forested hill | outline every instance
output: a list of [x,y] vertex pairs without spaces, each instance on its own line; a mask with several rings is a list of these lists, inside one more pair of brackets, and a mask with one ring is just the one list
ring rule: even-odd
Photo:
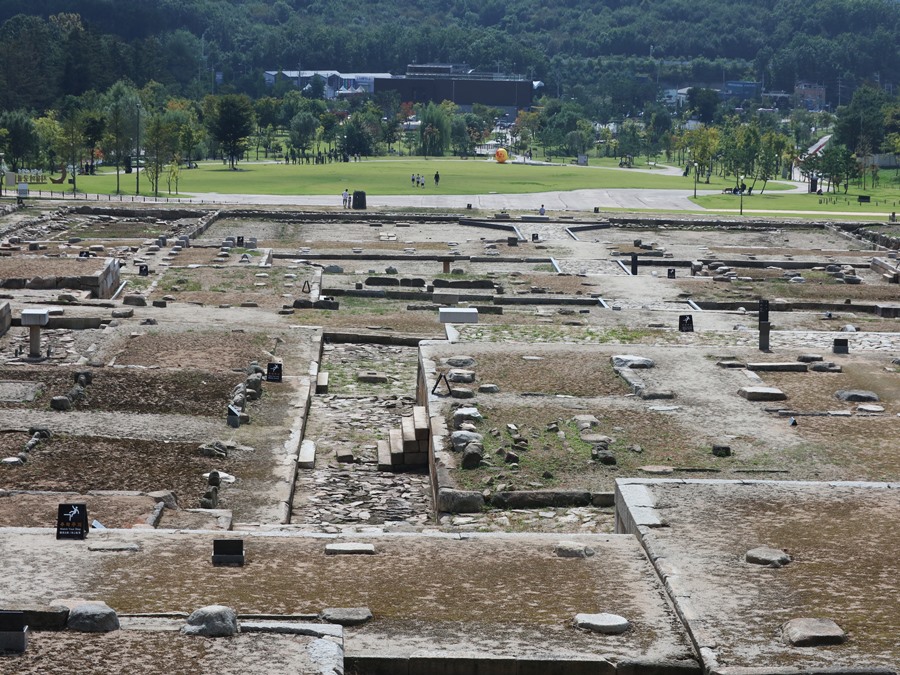
[[549,93],[576,97],[589,104],[613,100],[622,107],[641,92],[630,92],[628,83],[641,81],[679,86],[741,78],[763,80],[767,89],[791,90],[798,79],[825,84],[835,104],[842,90],[865,80],[885,83],[900,74],[900,0],[745,0],[739,4],[714,0],[519,0],[120,0],[0,0],[0,107],[44,108],[65,94],[104,89],[123,76],[140,86],[153,78],[177,94],[196,95],[209,90],[213,72],[221,71],[224,85],[253,94],[261,93],[263,69],[332,68],[348,71],[404,71],[408,62],[466,62],[476,69],[523,73],[546,82]]

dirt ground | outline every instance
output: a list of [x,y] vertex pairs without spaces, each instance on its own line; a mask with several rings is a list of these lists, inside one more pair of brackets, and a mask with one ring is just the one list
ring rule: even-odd
[[[501,511],[434,517],[429,476],[377,471],[376,445],[410,408],[418,388],[417,347],[387,344],[395,337],[433,341],[419,347],[428,360],[467,353],[476,359],[474,389],[491,382],[501,390],[462,400],[434,393],[431,412],[449,417],[457,406],[478,406],[487,459],[480,468],[450,474],[457,486],[490,494],[511,489],[572,488],[609,493],[619,477],[671,475],[677,478],[897,481],[900,473],[894,439],[900,436],[900,321],[858,311],[774,311],[770,353],[759,352],[755,300],[897,303],[897,288],[861,266],[862,285],[839,284],[817,271],[803,284],[786,283],[772,263],[867,264],[872,248],[828,228],[742,224],[740,228],[616,227],[569,235],[571,221],[517,222],[526,241],[509,247],[505,231],[397,216],[379,226],[364,217],[329,221],[252,216],[221,219],[178,256],[147,250],[157,232],[189,231],[198,221],[134,217],[134,221],[56,220],[53,228],[24,220],[22,236],[52,241],[53,252],[71,255],[95,240],[124,257],[149,261],[154,274],[142,279],[127,265],[128,293],[142,293],[149,302],[167,297],[167,307],[134,306],[132,318],[112,317],[123,299],[58,304],[59,291],[6,293],[14,319],[25,307],[50,306],[72,327],[45,329],[41,346],[53,355],[37,363],[21,356],[28,332],[16,324],[0,340],[0,381],[13,393],[41,384],[33,401],[0,401],[0,459],[21,453],[32,427],[48,427],[54,435],[29,452],[25,465],[0,465],[0,574],[4,602],[42,602],[79,595],[103,599],[121,612],[183,612],[221,601],[243,612],[313,613],[326,606],[370,606],[376,621],[349,632],[348,654],[430,649],[446,653],[530,654],[535,645],[566,655],[687,656],[691,648],[636,540],[588,535],[600,554],[575,561],[554,556],[556,541],[613,525],[610,508]],[[889,529],[872,531],[886,516],[883,506],[846,499],[844,506],[781,493],[748,504],[711,488],[673,512],[662,536],[698,556],[684,560],[700,596],[720,605],[722,654],[748,665],[784,652],[764,645],[786,611],[841,609],[853,634],[846,662],[867,655],[890,664],[896,625],[889,607],[869,601],[892,593]],[[278,672],[307,649],[303,640],[250,635],[217,643],[121,633],[102,637],[38,636],[27,656],[1,662],[19,672],[47,672],[72,655],[66,669],[120,672],[127,653],[168,669]],[[478,323],[445,327],[428,297],[422,301],[335,295],[341,309],[278,311],[306,293],[302,282],[321,280],[321,290],[351,291],[391,265],[403,278],[489,279],[504,288],[470,304],[502,306],[502,314],[482,312]],[[784,402],[750,402],[736,392],[756,382],[743,370],[718,367],[718,361],[793,361],[806,352],[840,363],[844,373],[759,373],[762,383],[784,389]],[[735,564],[750,539],[795,549],[818,577],[782,575],[769,587]],[[139,529],[155,505],[148,497],[120,493],[173,490],[184,508],[197,506],[211,468],[237,477],[220,491],[222,520],[217,512],[165,512],[160,530]],[[267,384],[239,429],[226,426],[225,407],[251,361],[282,363],[284,380]],[[49,530],[10,529],[46,526],[60,500],[78,498],[110,530],[60,545]],[[376,540],[378,555],[325,559],[322,540],[298,532],[374,535],[394,527],[401,534]],[[211,568],[209,533],[230,521],[248,544],[245,568]],[[599,638],[570,627],[574,612],[614,611],[635,618],[635,629],[619,638]],[[219,244],[228,235],[253,236],[280,255],[270,267],[218,258]],[[643,400],[610,368],[614,353],[651,357],[656,367],[637,373],[649,388],[672,397]],[[666,257],[631,277],[620,264],[637,239],[665,250],[678,265],[675,281],[666,277]],[[686,276],[688,261],[732,259],[740,273],[760,281],[724,283]],[[31,275],[94,264],[11,252],[0,261]],[[606,465],[590,456],[595,440],[580,437],[572,417],[592,413],[616,461]],[[68,413],[49,410],[49,398],[69,391],[77,370],[92,370],[94,382]],[[870,415],[833,397],[843,387],[877,391],[885,412]],[[317,443],[316,467],[295,478],[297,446],[304,437]],[[243,447],[222,461],[198,456],[200,443],[229,440]],[[136,554],[87,551],[91,540],[138,542]],[[736,302],[735,311],[700,311],[689,303],[706,299]],[[359,368],[385,371],[388,383],[368,386],[355,378]],[[417,255],[461,254],[447,276],[440,262],[413,258]],[[338,264],[345,272],[322,275],[300,261],[318,254],[314,265]],[[514,431],[529,441],[517,461],[507,461]],[[329,372],[331,392],[315,394],[316,372]],[[850,355],[831,354],[834,337],[848,337]],[[677,330],[684,314],[693,316],[694,332]],[[338,465],[336,451],[352,451],[353,464]],[[730,447],[727,458],[712,455],[713,444]],[[879,629],[866,624],[863,603]],[[765,609],[746,610],[756,597]]]

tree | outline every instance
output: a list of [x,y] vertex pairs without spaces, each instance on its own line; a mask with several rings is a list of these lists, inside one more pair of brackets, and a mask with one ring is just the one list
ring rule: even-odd
[[309,112],[300,112],[291,120],[289,128],[289,136],[292,146],[303,153],[307,151],[311,145],[315,137],[319,122],[315,116]]
[[419,117],[421,123],[419,140],[423,155],[442,156],[450,143],[451,137],[450,119],[447,114],[446,109],[433,103],[428,103],[422,110]]
[[72,170],[72,176],[73,194],[77,189],[77,175],[81,160],[81,153],[85,146],[84,119],[84,111],[82,107],[82,102],[79,98],[72,96],[66,96],[61,104],[59,116],[61,131],[62,156],[68,160]]
[[777,176],[781,165],[781,159],[785,153],[791,146],[790,139],[785,135],[772,131],[767,131],[761,135],[758,159],[756,163],[757,169],[756,178],[764,182],[759,194],[763,194],[769,180]]
[[690,111],[694,113],[699,121],[705,124],[709,124],[714,120],[716,111],[720,101],[718,93],[712,89],[692,87],[688,91],[688,107]]
[[246,95],[228,94],[216,98],[212,109],[210,118],[207,123],[210,134],[221,146],[224,157],[228,159],[231,170],[236,170],[236,162],[246,149],[248,141],[253,131],[254,115],[251,101]]
[[690,150],[691,159],[697,164],[696,171],[706,173],[706,184],[710,181],[713,160],[719,151],[720,141],[720,130],[714,127],[702,126],[685,132],[684,145]]
[[145,159],[145,167],[144,172],[151,184],[154,196],[159,196],[159,180],[164,169],[172,160],[177,144],[177,120],[171,111],[152,113],[147,121],[144,141]]
[[876,149],[881,146],[885,133],[885,108],[891,101],[887,93],[880,89],[866,85],[856,90],[849,105],[838,109],[834,132],[836,142],[856,150],[858,155],[864,146]]
[[823,177],[827,177],[829,181],[829,191],[836,192],[842,182],[847,187],[851,178],[855,177],[858,170],[858,165],[851,151],[844,145],[836,143],[830,143],[821,154],[817,167]]
[[17,171],[22,166],[24,161],[34,155],[37,149],[38,138],[33,120],[24,110],[15,110],[0,114],[0,129],[6,130],[5,145],[6,158],[13,172]]
[[106,127],[106,118],[103,112],[99,110],[90,109],[85,111],[83,119],[85,141],[88,152],[89,162],[89,173],[94,174],[94,162],[95,152],[104,136]]
[[132,134],[135,130],[137,110],[140,104],[137,92],[134,88],[125,82],[120,80],[110,87],[102,99],[102,103],[107,122],[106,129],[106,136],[107,148],[113,152],[105,152],[107,158],[111,156],[116,168],[116,193],[120,194],[120,166],[131,145]]

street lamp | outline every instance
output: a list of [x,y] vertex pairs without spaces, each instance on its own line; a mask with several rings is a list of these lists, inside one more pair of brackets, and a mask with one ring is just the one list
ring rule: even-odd
[[[744,191],[743,187],[739,187],[740,201],[740,215],[744,214],[743,213],[743,199]],[[740,186],[743,186],[745,176],[741,175],[740,177]]]
[[693,163],[694,171],[694,199],[698,198],[697,197],[697,187],[698,179],[699,165],[696,161]]

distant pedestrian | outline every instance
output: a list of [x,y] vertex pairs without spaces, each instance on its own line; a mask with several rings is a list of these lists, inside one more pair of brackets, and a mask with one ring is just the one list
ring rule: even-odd
[[345,188],[342,194],[342,198],[343,208],[349,208],[350,204],[350,195],[348,189]]
[[542,204],[539,210],[539,215],[544,216],[545,214],[545,208],[543,204]]
[[439,185],[440,180],[440,176],[438,171],[436,171],[434,175],[434,182],[436,187],[440,186]]
[[416,185],[417,179],[417,175],[415,174],[411,174],[411,183],[414,187]]

